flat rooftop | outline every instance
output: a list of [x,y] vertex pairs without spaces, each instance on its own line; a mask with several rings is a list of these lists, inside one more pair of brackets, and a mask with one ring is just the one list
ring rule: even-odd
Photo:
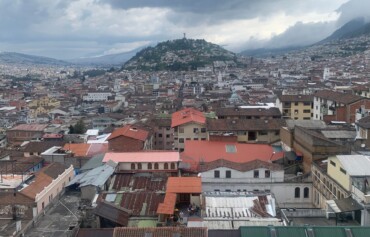
[[31,175],[18,175],[6,174],[2,174],[4,175],[0,175],[0,190],[3,189],[12,189],[16,188],[22,184],[25,181],[31,177]]

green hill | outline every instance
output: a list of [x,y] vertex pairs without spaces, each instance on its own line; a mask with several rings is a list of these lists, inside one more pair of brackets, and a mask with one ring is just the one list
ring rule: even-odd
[[139,70],[151,71],[168,70],[174,71],[189,70],[194,70],[199,67],[203,67],[207,65],[211,65],[216,61],[221,61],[230,64],[236,64],[237,58],[235,54],[222,48],[221,46],[204,41],[206,40],[194,39],[189,39],[183,38],[159,43],[154,47],[148,47],[140,51],[132,58],[124,64],[123,69],[130,70],[134,69]]

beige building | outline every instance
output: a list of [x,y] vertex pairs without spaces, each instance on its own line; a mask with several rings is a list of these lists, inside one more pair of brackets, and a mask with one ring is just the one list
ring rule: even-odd
[[312,112],[313,104],[313,97],[310,95],[282,95],[278,97],[276,101],[276,105],[279,109],[282,114],[283,118],[287,118],[295,120],[311,120],[313,111]]
[[172,114],[171,126],[174,130],[174,150],[184,151],[184,144],[186,140],[207,140],[206,125],[206,119],[203,113],[192,108],[188,108],[176,112]]
[[336,155],[328,158],[325,162],[317,163],[312,168],[314,192],[314,204],[318,207],[325,208],[330,212],[334,203],[338,200],[347,199],[343,201],[353,200],[351,202],[361,207],[354,211],[354,218],[362,225],[370,225],[370,209],[369,205],[370,201],[370,190],[368,181],[370,178],[370,160],[368,156],[360,155]]

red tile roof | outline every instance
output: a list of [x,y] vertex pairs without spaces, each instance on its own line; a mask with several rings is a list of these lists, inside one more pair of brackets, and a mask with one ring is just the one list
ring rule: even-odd
[[160,203],[158,206],[157,210],[157,214],[166,214],[170,215],[174,213],[175,204],[176,204],[177,195],[174,193],[166,193],[163,203]]
[[174,234],[180,234],[177,236],[186,237],[207,237],[208,235],[208,231],[206,227],[155,227],[157,228],[149,227],[144,228],[134,227],[116,227],[114,230],[113,237],[142,237],[146,236],[146,233],[149,233],[153,234],[149,236],[156,237],[172,237],[176,235]]
[[81,157],[87,156],[89,148],[90,148],[90,144],[81,143],[71,144],[68,143],[64,145],[63,149],[66,150],[71,151],[76,156],[83,156]]
[[115,130],[113,132],[109,137],[108,140],[110,140],[120,136],[124,136],[135,139],[139,140],[144,141],[148,138],[149,132],[145,130],[141,129],[138,128],[132,125],[127,125],[123,127]]
[[[245,144],[228,142],[216,141],[185,141],[185,147],[184,152],[180,153],[181,158],[182,162],[186,163],[190,165],[190,169],[194,171],[199,171],[199,162],[211,162],[217,160],[222,159],[230,161],[237,163],[244,163],[258,159],[264,161],[271,161],[279,159],[283,157],[283,153],[274,153],[272,146],[264,144]],[[227,147],[231,149],[227,152]],[[234,151],[236,152],[229,152]]]
[[169,177],[167,182],[166,193],[165,199],[164,199],[163,203],[160,203],[157,210],[157,214],[167,214],[169,215],[174,213],[175,203],[176,205],[177,194],[186,193],[184,194],[197,193],[201,193],[202,189],[201,182],[201,178],[199,177]]
[[180,125],[192,122],[196,123],[205,124],[206,120],[206,119],[203,113],[199,111],[192,108],[187,108],[176,112],[172,114],[172,118],[171,127],[175,127]]
[[169,177],[167,183],[166,192],[169,193],[201,193],[202,189],[201,182],[201,178],[199,177]]

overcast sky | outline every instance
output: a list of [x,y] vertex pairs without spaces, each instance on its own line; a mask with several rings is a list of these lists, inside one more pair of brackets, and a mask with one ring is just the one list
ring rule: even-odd
[[0,0],[0,50],[18,52],[64,59],[102,55],[131,51],[137,48],[170,39],[182,38],[184,31],[188,38],[202,38],[208,41],[219,44],[230,50],[237,52],[247,48],[270,47],[279,47],[310,44],[324,38],[349,20],[356,17],[369,15],[370,1],[364,0]]

